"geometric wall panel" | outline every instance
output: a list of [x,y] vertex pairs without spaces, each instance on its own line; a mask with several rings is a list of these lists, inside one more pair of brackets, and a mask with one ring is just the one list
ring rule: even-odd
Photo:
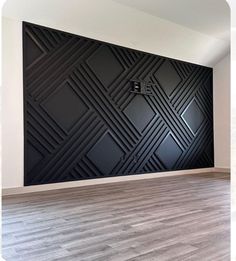
[[134,125],[141,133],[155,115],[155,113],[147,102],[147,101],[144,97],[140,95],[136,95],[128,105],[125,109],[124,112]]
[[197,133],[197,131],[200,127],[203,122],[204,119],[204,115],[201,110],[194,98],[191,102],[187,107],[182,115],[186,123],[192,132],[195,134]]
[[62,85],[62,87],[46,99],[45,104],[44,102],[43,106],[48,113],[48,114],[52,116],[52,118],[68,131],[72,128],[72,127],[85,113],[88,109],[88,107],[86,106],[78,95],[69,84],[67,82]]
[[177,71],[176,71],[171,63],[171,61],[167,60],[165,60],[161,67],[158,70],[154,75],[159,82],[162,87],[168,96],[170,96],[179,84],[181,81],[181,79]]
[[212,69],[210,68],[143,52],[83,37],[41,26],[23,22],[24,111],[24,128],[25,146],[24,160],[25,164],[24,185],[31,185],[70,181],[95,178],[175,170],[209,167],[214,166],[212,81]]
[[104,175],[109,175],[109,174],[112,170],[122,158],[124,154],[122,150],[109,133],[106,133],[102,138],[102,139],[97,142],[93,148],[89,151],[87,155],[90,160],[95,164]]
[[28,158],[27,167],[28,171],[32,171],[30,170],[33,169],[36,165],[37,164],[43,159],[43,155],[33,146],[29,143],[27,145],[26,151],[27,149],[27,160]]
[[26,57],[25,64],[26,66],[30,66],[32,63],[37,61],[42,57],[43,57],[45,51],[44,50],[37,42],[33,37],[30,37],[27,33],[25,37],[26,39]]
[[165,138],[161,143],[157,150],[155,152],[157,156],[168,169],[172,169],[176,163],[182,153],[182,151],[180,147],[171,134],[168,134]]
[[109,86],[115,79],[117,77],[121,74],[124,69],[120,63],[116,58],[109,47],[107,46],[101,46],[88,60],[87,62],[90,67],[98,78],[103,84],[105,87],[109,87]]

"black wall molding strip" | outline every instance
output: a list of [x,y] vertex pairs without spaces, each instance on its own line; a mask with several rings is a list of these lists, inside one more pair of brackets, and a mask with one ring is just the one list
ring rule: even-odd
[[23,22],[23,66],[24,80],[25,164],[24,185],[33,185],[144,173],[214,167],[212,68],[206,67],[135,50],[83,37],[30,23]]

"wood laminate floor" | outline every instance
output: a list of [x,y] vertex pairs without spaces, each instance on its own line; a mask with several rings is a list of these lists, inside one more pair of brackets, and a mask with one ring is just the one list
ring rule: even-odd
[[165,260],[182,261],[187,260],[196,261],[230,261],[230,187],[229,174],[210,174],[188,175],[100,185],[7,197],[3,198],[3,236],[2,241],[3,257],[8,261],[16,260],[27,261],[49,261],[53,260],[70,261],[153,261],[161,261]]

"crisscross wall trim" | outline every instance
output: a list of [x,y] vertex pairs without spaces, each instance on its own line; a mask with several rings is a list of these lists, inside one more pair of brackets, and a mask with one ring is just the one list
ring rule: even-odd
[[[207,67],[193,64],[135,50],[87,38],[29,23],[23,22],[24,109],[25,133],[25,185],[43,184],[95,178],[175,170],[214,167],[213,144],[213,108],[212,69]],[[139,83],[147,83],[151,90],[150,94],[131,92],[133,81]]]

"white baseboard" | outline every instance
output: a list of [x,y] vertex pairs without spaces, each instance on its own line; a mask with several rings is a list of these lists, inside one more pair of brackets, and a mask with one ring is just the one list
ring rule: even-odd
[[170,171],[166,172],[154,173],[143,174],[123,176],[113,177],[102,178],[86,180],[68,182],[54,183],[52,184],[38,185],[10,188],[2,188],[2,196],[28,193],[45,191],[60,189],[79,187],[86,186],[102,184],[113,183],[125,181],[131,181],[156,178],[172,176],[192,174],[210,173],[217,172],[224,172],[222,173],[230,172],[230,170],[225,168],[204,168],[200,169],[183,170],[175,171]]
[[230,173],[230,168],[217,167],[216,166],[214,171],[217,172]]

